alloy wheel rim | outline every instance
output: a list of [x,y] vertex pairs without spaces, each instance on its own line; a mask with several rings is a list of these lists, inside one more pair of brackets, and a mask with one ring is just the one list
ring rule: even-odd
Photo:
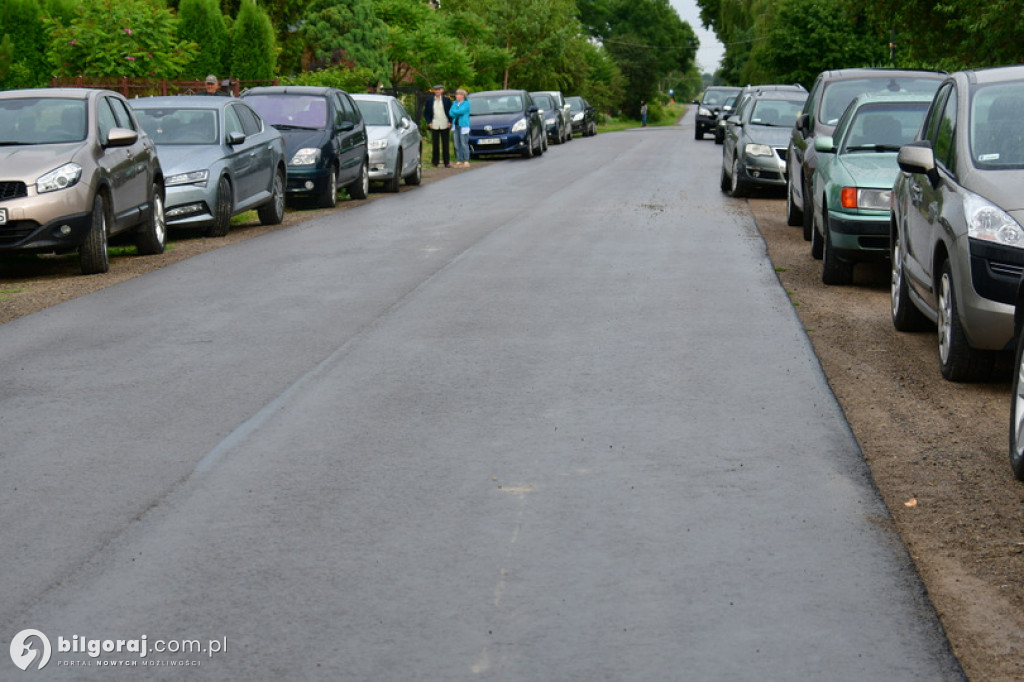
[[900,253],[899,242],[895,241],[893,246],[891,279],[891,309],[894,317],[897,315],[900,303],[900,289],[902,285],[902,267],[900,259]]
[[940,358],[944,365],[949,359],[951,347],[952,301],[951,283],[947,274],[943,274],[940,283],[938,306],[938,338]]

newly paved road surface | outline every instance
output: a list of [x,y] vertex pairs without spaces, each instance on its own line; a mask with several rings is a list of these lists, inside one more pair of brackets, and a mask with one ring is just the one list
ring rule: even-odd
[[[962,676],[789,301],[776,278],[746,204],[718,192],[720,147],[695,140],[688,120],[682,126],[626,131],[554,146],[538,160],[510,160],[213,252],[0,327],[0,637],[41,650],[40,631],[52,645],[49,665],[23,673],[5,655],[0,679],[440,680],[957,680]],[[144,642],[151,653],[75,652],[106,641]],[[213,643],[213,653],[171,653],[182,639]]]

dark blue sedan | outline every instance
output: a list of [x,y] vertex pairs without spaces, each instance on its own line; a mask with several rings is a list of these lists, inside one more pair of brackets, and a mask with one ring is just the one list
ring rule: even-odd
[[469,95],[471,106],[471,126],[469,142],[471,156],[475,158],[486,155],[520,154],[526,159],[543,153],[545,130],[539,111],[530,94],[524,90],[499,90],[478,92]]

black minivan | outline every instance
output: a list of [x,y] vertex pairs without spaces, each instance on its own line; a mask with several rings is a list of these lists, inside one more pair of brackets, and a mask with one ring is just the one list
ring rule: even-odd
[[321,207],[335,207],[338,189],[345,188],[353,199],[365,199],[369,191],[369,172],[366,129],[359,110],[347,93],[336,88],[309,86],[270,86],[253,88],[241,95],[266,121],[280,131],[286,144],[287,166],[287,192],[289,196],[314,196]]

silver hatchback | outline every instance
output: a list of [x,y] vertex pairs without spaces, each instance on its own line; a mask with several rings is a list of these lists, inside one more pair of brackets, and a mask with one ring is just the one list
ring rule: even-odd
[[0,92],[0,252],[60,253],[78,250],[82,274],[102,273],[109,269],[108,239],[118,234],[131,235],[141,255],[163,253],[166,237],[163,208],[164,186],[155,146],[139,125],[124,98],[115,92],[95,89],[33,89]]
[[1024,152],[1024,66],[957,72],[942,82],[933,99],[917,139],[900,150],[897,160],[901,170],[894,184],[891,230],[891,313],[895,328],[907,332],[937,324],[941,375],[952,381],[986,380],[990,375],[998,353],[1014,348],[1013,303],[1024,266]]

